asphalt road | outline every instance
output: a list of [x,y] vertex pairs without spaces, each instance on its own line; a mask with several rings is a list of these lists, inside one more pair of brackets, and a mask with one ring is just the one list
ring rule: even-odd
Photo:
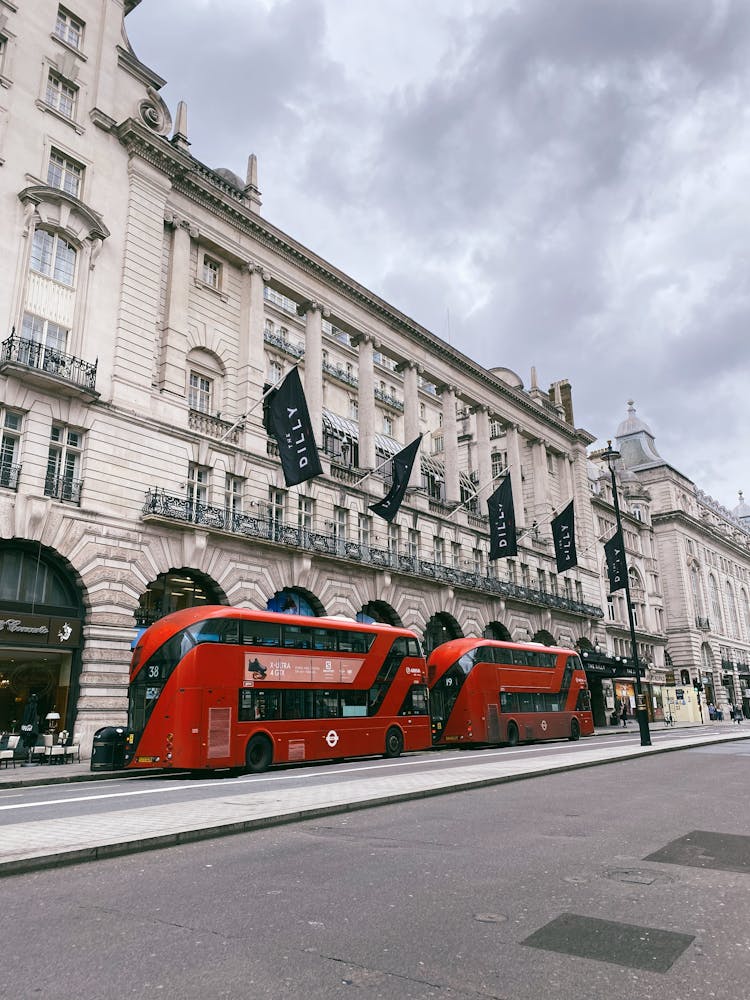
[[682,1000],[693,997],[745,1000],[750,959],[750,804],[747,794],[750,743],[742,741],[567,772],[126,857],[8,878],[2,884],[3,972],[0,997],[73,996],[78,1000],[120,998],[340,998],[567,1000],[590,998]]

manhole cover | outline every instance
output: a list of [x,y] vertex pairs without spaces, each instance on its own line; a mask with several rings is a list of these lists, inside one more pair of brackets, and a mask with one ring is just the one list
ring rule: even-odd
[[627,883],[646,885],[670,883],[674,881],[674,877],[662,872],[651,870],[628,868],[618,868],[609,870],[604,872],[604,877],[616,881]]

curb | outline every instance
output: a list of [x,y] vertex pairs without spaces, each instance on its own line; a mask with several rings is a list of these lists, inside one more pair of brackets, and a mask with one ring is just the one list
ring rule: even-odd
[[[328,806],[313,806],[291,812],[222,824],[98,846],[0,862],[0,878],[69,865],[118,857],[250,832],[303,821],[399,803],[467,791],[615,763],[620,763],[707,745],[711,746],[750,738],[750,733],[746,736],[729,736],[713,739],[707,744],[703,742],[689,742],[675,746],[634,749],[625,755],[602,760],[572,762],[529,772],[475,779],[457,784],[398,793],[389,793],[355,802],[341,803]],[[121,776],[130,772],[107,772],[112,776]]]

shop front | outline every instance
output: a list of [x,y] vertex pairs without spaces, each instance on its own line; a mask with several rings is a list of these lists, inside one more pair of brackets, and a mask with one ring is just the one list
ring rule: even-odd
[[[636,670],[633,664],[621,657],[612,657],[594,650],[581,651],[581,658],[585,670],[590,691],[595,725],[599,727],[621,725],[620,716],[622,701],[626,700],[628,707],[628,716],[631,721],[635,720],[636,698]],[[650,685],[643,680],[643,672],[641,669],[641,684],[649,710],[649,719],[653,719],[653,711]]]
[[72,735],[76,717],[81,658],[83,610],[79,589],[72,574],[54,554],[34,543],[7,542],[0,545],[0,733],[19,733],[26,706],[34,702],[39,732],[67,729]]

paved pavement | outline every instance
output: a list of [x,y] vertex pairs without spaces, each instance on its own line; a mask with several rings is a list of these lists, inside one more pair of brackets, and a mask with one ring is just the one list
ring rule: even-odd
[[[438,765],[415,773],[393,761],[384,774],[360,776],[334,783],[314,784],[291,788],[269,781],[268,788],[257,782],[252,789],[228,782],[226,795],[216,799],[154,805],[69,818],[24,821],[19,808],[19,821],[2,827],[0,834],[0,876],[163,847],[353,810],[505,782],[700,745],[750,738],[750,725],[716,724],[667,730],[658,723],[651,726],[652,732],[662,731],[657,745],[642,748],[638,742],[612,746],[612,740],[589,739],[544,756],[510,755],[460,767]],[[88,761],[74,764],[21,767],[0,770],[0,810],[16,811],[6,790],[20,787],[122,777],[124,772],[90,772]],[[638,727],[598,729],[598,736],[635,735]]]

